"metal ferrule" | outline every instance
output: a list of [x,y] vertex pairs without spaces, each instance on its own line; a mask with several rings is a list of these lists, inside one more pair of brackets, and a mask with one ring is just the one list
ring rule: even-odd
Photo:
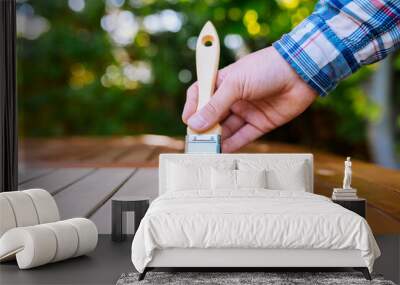
[[207,154],[216,153],[221,153],[221,136],[218,134],[190,134],[192,135],[187,135],[186,138],[185,153],[203,153]]

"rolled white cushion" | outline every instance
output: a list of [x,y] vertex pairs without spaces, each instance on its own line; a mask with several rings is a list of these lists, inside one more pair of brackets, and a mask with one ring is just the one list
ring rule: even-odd
[[33,202],[37,213],[40,224],[54,222],[60,220],[59,211],[54,199],[50,193],[45,190],[41,189],[31,189],[22,191],[29,195]]
[[6,232],[10,229],[17,227],[15,218],[12,207],[11,207],[10,203],[7,198],[6,198],[0,194],[0,237]]
[[0,261],[8,260],[15,256],[20,269],[26,269],[36,267],[47,263],[54,262],[73,257],[85,254],[93,250],[97,244],[97,229],[92,221],[82,218],[77,218],[68,220],[26,227],[20,227],[9,230],[0,238]]
[[23,227],[28,226],[35,225],[39,223],[38,216],[33,201],[30,196],[22,191],[16,191],[12,192],[4,192],[0,194],[9,201],[15,217],[17,227]]
[[98,241],[98,233],[96,225],[90,220],[83,218],[75,218],[63,221],[63,222],[68,223],[74,226],[77,231],[79,239],[78,248],[74,255],[74,257],[82,255],[87,253],[95,249]]
[[56,253],[57,245],[56,237],[52,230],[42,225],[35,225],[37,226],[21,227],[15,228],[8,231],[0,238],[0,260],[6,259],[7,260],[16,255],[17,262],[20,269],[26,269],[42,265],[51,262]]
[[52,230],[56,237],[57,243],[57,247],[55,255],[51,262],[55,262],[69,258],[75,255],[78,249],[79,238],[76,229],[69,223],[62,221],[57,222],[45,224],[43,226],[48,228]]

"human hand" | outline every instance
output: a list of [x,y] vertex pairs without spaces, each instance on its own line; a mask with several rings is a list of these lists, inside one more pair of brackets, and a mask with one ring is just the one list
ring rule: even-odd
[[217,123],[221,123],[222,129],[222,152],[232,152],[237,150],[261,136],[293,119],[304,111],[315,99],[317,94],[310,86],[305,83],[273,47],[269,47],[248,55],[219,71],[214,94],[207,105],[197,112],[198,88],[195,82],[187,91],[187,97],[182,116],[183,121],[194,130],[201,132],[210,128]]

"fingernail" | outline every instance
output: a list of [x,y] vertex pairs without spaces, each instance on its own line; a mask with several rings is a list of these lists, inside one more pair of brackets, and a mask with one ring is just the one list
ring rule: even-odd
[[203,117],[199,114],[197,115],[195,115],[189,118],[188,123],[189,127],[193,128],[194,129],[201,129],[205,127],[207,123]]

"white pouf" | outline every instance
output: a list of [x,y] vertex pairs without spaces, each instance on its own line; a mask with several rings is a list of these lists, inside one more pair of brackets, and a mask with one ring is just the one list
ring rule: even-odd
[[34,203],[37,215],[39,220],[39,224],[49,223],[59,221],[60,219],[59,211],[54,199],[49,192],[42,189],[31,189],[22,191],[23,193],[28,194]]
[[13,192],[4,192],[0,194],[6,198],[9,202],[13,210],[14,215],[17,227],[31,226],[39,223],[38,216],[36,212],[35,207],[32,200],[29,195],[21,191],[17,191]]
[[77,232],[74,227],[70,224],[63,221],[59,221],[61,222],[49,223],[42,226],[48,227],[54,234],[56,238],[58,247],[57,248],[56,254],[53,259],[52,262],[63,260],[74,256],[78,249],[79,237]]
[[68,223],[75,227],[79,237],[78,247],[74,256],[74,257],[82,255],[95,249],[98,241],[98,232],[96,227],[94,223],[88,219],[80,218],[75,218],[63,221],[63,222]]
[[98,232],[94,223],[88,219],[82,218],[75,218],[63,221],[59,221],[60,217],[58,208],[51,194],[42,189],[29,189],[31,190],[8,192],[0,193],[0,262],[9,260],[16,259],[20,269],[26,269],[86,254],[95,249],[98,241]]
[[57,249],[57,242],[53,232],[49,229],[40,225],[35,226],[15,228],[8,231],[0,238],[0,257],[6,256],[8,261],[15,255],[20,269],[26,269],[45,264],[51,262]]
[[83,255],[91,251],[96,247],[98,238],[97,230],[93,222],[87,219],[78,218],[46,224],[24,227],[15,228],[8,231],[0,238],[0,259],[9,259],[15,255],[18,265],[22,269],[26,269],[39,266],[45,264]]
[[11,229],[17,227],[16,223],[15,218],[13,211],[13,210],[8,199],[0,195],[0,237],[6,232]]

